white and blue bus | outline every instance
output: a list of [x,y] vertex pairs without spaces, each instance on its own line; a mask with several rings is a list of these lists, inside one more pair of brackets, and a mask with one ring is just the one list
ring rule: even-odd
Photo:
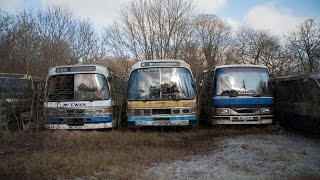
[[268,68],[264,66],[252,65],[225,65],[216,67],[213,70],[205,72],[201,93],[201,112],[200,114],[201,120],[207,120],[211,125],[218,124],[271,124],[273,120],[273,107],[274,101],[270,81]]
[[127,118],[128,128],[136,128],[144,126],[195,126],[197,121],[196,114],[196,98],[195,87],[191,70],[189,65],[185,62],[181,60],[170,60],[165,59],[161,60],[142,60],[133,65],[131,70],[128,88]]
[[49,71],[46,83],[45,100],[44,105],[46,113],[47,122],[46,126],[50,129],[96,129],[120,127],[121,122],[124,117],[126,101],[126,94],[127,80],[116,75],[109,69],[105,67],[97,65],[69,65],[67,66],[61,66],[50,68]]

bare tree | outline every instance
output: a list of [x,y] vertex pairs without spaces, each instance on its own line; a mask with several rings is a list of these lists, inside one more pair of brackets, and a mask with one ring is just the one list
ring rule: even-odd
[[237,35],[236,44],[237,48],[236,49],[236,53],[240,60],[244,63],[249,64],[264,65],[269,66],[274,63],[273,61],[281,56],[281,47],[279,38],[270,34],[266,31],[262,30],[255,30],[251,28],[247,27],[242,27],[238,30]]
[[15,28],[15,24],[16,24],[15,20],[13,16],[6,13],[0,10],[0,54],[0,72],[3,72],[8,66],[8,62],[10,57],[10,53],[12,49],[13,45],[12,40],[11,42],[13,36],[13,32]]
[[198,15],[194,20],[194,35],[201,52],[201,56],[197,58],[203,61],[208,65],[209,69],[213,67],[217,64],[223,64],[224,50],[230,45],[231,39],[231,27],[226,23],[221,20],[221,19],[214,15]]
[[[36,31],[35,24],[31,20],[30,12],[24,12],[26,11],[20,13],[15,16],[11,16],[11,25],[3,28],[7,29],[2,33],[5,33],[1,37],[1,49],[3,52],[0,58],[1,66],[1,72],[10,72],[28,74],[34,75],[38,73],[36,69],[32,67],[35,61],[37,52],[39,51],[39,37]],[[9,20],[8,16],[6,19]],[[11,65],[14,64],[14,66]]]
[[104,56],[103,42],[100,37],[96,32],[92,24],[87,20],[83,20],[73,16],[69,10],[58,7],[52,7],[45,10],[35,11],[25,11],[19,12],[14,15],[7,14],[1,11],[0,14],[0,45],[1,49],[0,60],[0,72],[10,72],[28,74],[42,77],[46,76],[49,67],[64,64],[89,63],[93,63],[100,59]]
[[[123,8],[120,14],[120,22],[107,30],[108,40],[108,45],[113,48],[115,48],[117,54],[121,53],[123,55],[133,57],[137,59],[176,58],[179,56],[179,52],[186,38],[189,37],[190,29],[190,18],[193,12],[193,10],[191,2],[186,0],[181,0],[173,1],[167,0],[163,1],[159,0],[140,0],[138,1],[131,1]],[[119,46],[124,48],[127,50],[120,50]]]
[[95,30],[92,24],[88,21],[80,21],[76,23],[74,31],[70,38],[70,42],[72,51],[72,58],[79,61],[80,60],[84,63],[96,63],[98,60],[103,58],[104,54],[103,43],[102,41],[95,31]]
[[88,63],[94,63],[103,57],[104,53],[103,45],[102,41],[100,37],[95,30],[92,24],[87,20],[83,20],[76,17],[71,13],[69,9],[64,9],[60,7],[51,7],[44,11],[38,12],[36,20],[38,29],[39,36],[41,37],[42,50],[40,53],[42,61],[42,66],[45,70],[52,66],[60,65],[65,64]]
[[320,23],[315,23],[313,19],[308,19],[301,24],[286,37],[287,51],[290,56],[292,63],[296,63],[299,70],[301,70],[296,73],[311,73],[320,70]]
[[53,7],[43,11],[39,11],[37,14],[37,25],[39,34],[42,40],[42,50],[41,54],[44,65],[43,66],[47,68],[53,66],[61,64],[68,64],[77,63],[79,60],[71,56],[72,52],[70,41],[74,40],[73,35],[75,32],[76,26],[76,22],[73,18],[72,13],[67,9],[63,9],[59,7]]

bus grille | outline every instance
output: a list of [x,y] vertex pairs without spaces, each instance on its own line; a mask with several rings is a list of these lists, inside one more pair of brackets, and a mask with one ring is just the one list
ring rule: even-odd
[[171,109],[152,109],[152,114],[156,115],[167,114],[171,114]]
[[75,116],[84,115],[84,110],[82,109],[75,109],[73,110],[67,110],[67,116]]
[[250,114],[255,113],[253,114],[259,113],[259,109],[255,108],[238,108],[240,109],[235,108],[233,109],[236,113],[243,114]]

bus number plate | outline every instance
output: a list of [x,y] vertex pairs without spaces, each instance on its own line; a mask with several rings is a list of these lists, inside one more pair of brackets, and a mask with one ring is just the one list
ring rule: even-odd
[[237,118],[240,120],[252,120],[254,118],[251,116],[241,116]]

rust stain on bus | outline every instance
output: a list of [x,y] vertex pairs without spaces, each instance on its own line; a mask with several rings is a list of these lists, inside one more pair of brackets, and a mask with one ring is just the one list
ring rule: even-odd
[[134,101],[128,102],[128,108],[153,108],[170,107],[189,107],[196,106],[196,100],[182,100],[178,101],[145,101],[147,102],[139,101]]

